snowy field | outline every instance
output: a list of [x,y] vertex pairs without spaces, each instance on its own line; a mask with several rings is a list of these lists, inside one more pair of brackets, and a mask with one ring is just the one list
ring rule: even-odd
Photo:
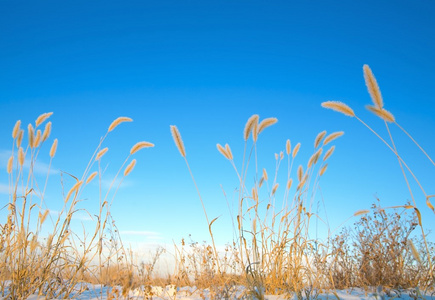
[[[173,285],[169,285],[164,288],[157,286],[151,287],[147,289],[142,287],[123,295],[121,287],[110,287],[99,285],[85,284],[76,287],[76,294],[72,296],[75,299],[86,299],[90,300],[95,299],[135,299],[190,300],[221,299],[259,299],[253,296],[243,287],[233,287],[215,292],[211,289],[198,289],[195,287],[186,287],[178,288]],[[403,290],[401,291],[377,288],[374,292],[367,292],[360,288],[354,288],[354,289],[318,292],[303,293],[302,299],[341,299],[345,300],[362,299],[435,299],[435,292],[425,292],[417,290]],[[286,295],[265,295],[264,299],[272,300],[289,299],[298,299],[297,295]],[[35,295],[28,298],[28,300],[47,299],[44,297]],[[6,295],[0,299],[9,299]],[[56,299],[63,299],[60,294]]]

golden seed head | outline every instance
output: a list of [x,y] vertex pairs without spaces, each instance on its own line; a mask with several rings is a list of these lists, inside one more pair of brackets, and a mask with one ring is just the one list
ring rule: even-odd
[[95,177],[98,173],[96,170],[95,172],[94,172],[90,175],[89,176],[87,180],[86,179],[86,184],[89,184]]
[[291,143],[289,139],[287,139],[286,144],[286,154],[289,155],[291,151]]
[[266,182],[268,180],[268,176],[267,172],[265,168],[263,168],[263,177]]
[[22,147],[20,147],[18,151],[18,161],[21,167],[23,166],[25,158],[24,152]]
[[133,169],[136,163],[136,159],[133,159],[130,163],[125,169],[124,174],[124,176],[127,176]]
[[36,127],[37,127],[41,124],[54,113],[50,112],[48,113],[44,113],[39,116],[38,117],[35,122]]
[[48,217],[49,209],[46,209],[43,214],[39,213],[39,217],[40,225],[42,225],[46,219],[47,215]]
[[49,152],[51,158],[53,158],[56,152],[58,143],[58,139],[55,139],[53,142],[52,146],[50,150],[50,154]]
[[284,156],[284,154],[282,150],[280,153],[280,159],[282,160]]
[[294,159],[297,154],[300,148],[301,144],[299,143],[294,147],[293,151],[292,156]]
[[258,134],[259,134],[266,128],[276,123],[277,123],[278,119],[276,118],[267,118],[260,122],[260,123],[258,127]]
[[325,172],[328,166],[328,164],[326,164],[320,169],[319,174],[321,177]]
[[258,193],[256,188],[254,187],[252,190],[252,197],[255,202],[258,202]]
[[108,151],[108,147],[103,148],[105,149],[100,150],[97,154],[95,159],[96,161],[100,160],[103,155]]
[[335,146],[332,146],[325,154],[323,158],[323,161],[326,161],[333,153],[335,149]]
[[393,115],[388,111],[382,108],[380,108],[373,106],[367,105],[366,108],[370,111],[376,115],[380,118],[387,122],[395,122],[395,119]]
[[326,135],[326,131],[323,131],[321,132],[316,136],[314,144],[314,148],[317,148],[319,145],[321,141],[324,137]]
[[293,180],[291,179],[290,178],[287,182],[286,188],[289,190],[291,188]]
[[218,150],[224,157],[228,159],[228,154],[226,153],[226,149],[218,143],[217,146],[216,144]]
[[17,147],[20,147],[21,145],[24,134],[24,130],[20,130],[17,137],[16,141]]
[[52,124],[51,121],[47,123],[44,130],[42,137],[42,142],[46,141],[50,135],[51,131]]
[[80,187],[83,183],[83,181],[77,181],[74,185],[69,191],[67,194],[67,195],[64,201],[65,203],[68,202],[68,201],[74,191],[77,194]]
[[230,160],[233,160],[233,156],[230,146],[227,144],[225,144],[225,149],[228,155],[228,159]]
[[149,142],[142,141],[137,143],[132,147],[130,151],[130,155],[132,155],[138,151],[144,148],[154,147],[154,144]]
[[257,141],[259,132],[258,131],[258,122],[259,121],[253,123],[252,133],[252,136],[254,143]]
[[133,120],[131,118],[127,117],[119,117],[113,121],[110,125],[108,129],[108,132],[110,132],[114,129],[120,124],[124,122],[132,122]]
[[277,153],[275,153],[275,158],[277,161],[279,157]]
[[272,197],[276,192],[276,191],[279,186],[279,185],[277,182],[273,187],[272,192]]
[[344,133],[343,131],[342,131],[338,131],[340,132],[336,132],[332,133],[326,137],[323,143],[323,145],[326,145],[332,141],[345,134]]
[[413,242],[410,238],[408,241],[408,244],[411,250],[413,256],[420,264],[421,262],[421,258],[419,253],[418,252],[418,251]]
[[170,125],[170,128],[173,139],[180,153],[183,157],[186,157],[186,154],[183,142],[180,134],[176,125]]
[[331,109],[344,114],[351,117],[354,117],[355,115],[354,111],[348,106],[345,104],[341,102],[337,101],[326,101],[321,104],[322,107],[326,108]]
[[254,127],[255,122],[256,123],[258,124],[259,116],[260,115],[254,114],[248,120],[245,126],[244,131],[244,139],[246,142],[248,138]]
[[38,129],[35,136],[34,143],[34,147],[37,148],[40,144],[41,140],[41,136],[42,134],[40,129]]
[[13,165],[13,157],[12,154],[8,160],[7,167],[7,173],[10,174],[11,174]]
[[14,140],[17,136],[20,130],[21,120],[19,120],[15,123],[12,133],[12,137]]
[[32,124],[28,124],[28,135],[29,145],[32,149],[34,146],[34,130]]
[[299,165],[297,173],[299,183],[301,180],[302,182],[303,173],[303,169],[302,165]]
[[377,108],[382,109],[384,105],[383,102],[382,96],[378,85],[376,80],[370,68],[366,63],[363,67],[363,70],[365,82],[369,93],[371,97],[373,102]]
[[356,211],[353,215],[354,217],[355,215],[355,217],[360,215],[364,215],[370,212],[369,210],[360,210]]

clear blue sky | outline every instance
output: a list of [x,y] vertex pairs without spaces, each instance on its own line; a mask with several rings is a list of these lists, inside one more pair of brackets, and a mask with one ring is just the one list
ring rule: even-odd
[[[426,150],[430,156],[435,157],[435,84],[435,17],[435,2],[427,0],[409,1],[70,1],[5,1],[0,2],[0,179],[2,204],[7,202],[6,188],[8,183],[5,165],[11,148],[11,131],[16,120],[21,119],[24,127],[42,113],[52,111],[53,132],[50,139],[59,138],[58,152],[52,166],[80,177],[99,140],[117,116],[130,116],[135,122],[120,126],[110,134],[105,143],[109,150],[103,160],[108,178],[115,173],[134,143],[143,140],[155,143],[155,148],[143,150],[136,155],[138,163],[119,191],[113,205],[113,215],[127,242],[170,243],[192,234],[195,241],[208,240],[208,231],[202,208],[184,162],[174,145],[168,125],[177,125],[183,137],[189,162],[200,189],[210,218],[224,216],[214,224],[220,245],[232,240],[227,205],[220,186],[225,189],[231,201],[232,192],[237,186],[237,178],[230,164],[216,151],[216,143],[230,143],[236,164],[240,168],[244,143],[242,133],[246,121],[254,112],[262,118],[275,117],[280,121],[260,135],[258,149],[261,164],[272,175],[274,168],[274,153],[284,150],[286,139],[303,144],[296,165],[305,164],[313,151],[313,140],[319,131],[345,131],[345,135],[335,143],[337,147],[320,186],[332,229],[358,210],[368,208],[378,196],[384,206],[401,205],[410,199],[396,159],[382,143],[356,120],[322,108],[319,103],[329,100],[345,101],[364,120],[385,135],[383,123],[363,108],[371,102],[364,83],[362,65],[369,64],[379,83],[386,107]],[[434,194],[435,169],[404,135],[394,128],[400,151],[429,193]],[[47,193],[47,206],[54,210],[59,209],[62,201],[59,197],[60,174],[53,173]],[[421,193],[416,193],[418,205],[422,210],[426,227],[435,228],[434,215],[426,207]],[[97,200],[91,192],[81,206],[95,214]],[[45,145],[40,156],[41,163],[48,163],[49,145]]]

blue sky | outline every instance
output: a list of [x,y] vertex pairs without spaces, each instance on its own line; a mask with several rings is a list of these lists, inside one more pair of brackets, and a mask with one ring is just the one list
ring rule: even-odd
[[[280,121],[260,135],[258,147],[259,163],[272,175],[275,165],[274,154],[285,149],[285,141],[301,142],[302,146],[296,165],[305,164],[313,151],[313,140],[319,131],[345,131],[345,135],[334,143],[337,148],[321,181],[321,191],[332,230],[359,209],[369,208],[377,195],[384,206],[401,205],[410,199],[396,157],[371,133],[355,120],[322,108],[319,103],[329,100],[340,100],[350,105],[361,118],[385,136],[385,125],[363,108],[371,102],[364,83],[362,65],[369,64],[378,80],[387,108],[433,158],[435,121],[434,95],[435,5],[433,1],[198,1],[7,1],[0,2],[0,109],[2,116],[0,131],[0,183],[7,186],[6,164],[12,144],[11,131],[16,120],[21,119],[24,127],[42,113],[52,111],[53,130],[51,138],[59,138],[58,152],[52,166],[54,170],[47,193],[47,205],[54,210],[59,209],[60,170],[80,176],[109,124],[118,116],[130,116],[135,122],[121,125],[109,135],[104,145],[110,148],[103,161],[108,179],[114,175],[135,143],[142,140],[155,143],[155,148],[142,150],[135,157],[139,162],[119,190],[112,208],[113,216],[128,242],[169,244],[191,234],[195,241],[208,240],[208,231],[201,205],[185,164],[174,145],[168,125],[177,125],[183,137],[189,162],[203,197],[210,218],[223,215],[214,225],[219,244],[231,241],[232,237],[227,205],[220,184],[230,196],[237,186],[237,178],[231,166],[216,149],[216,143],[230,143],[236,164],[240,168],[244,144],[242,134],[245,123],[252,114],[259,114],[260,118],[275,117]],[[399,151],[421,181],[428,194],[435,194],[433,183],[435,169],[404,135],[392,126]],[[426,207],[421,193],[416,192],[417,202],[422,211],[426,228],[434,228],[434,216]],[[94,213],[96,208],[95,192],[90,191],[82,206]],[[39,159],[43,165],[49,162],[49,145],[44,145]],[[0,199],[6,203],[8,195],[3,193]]]

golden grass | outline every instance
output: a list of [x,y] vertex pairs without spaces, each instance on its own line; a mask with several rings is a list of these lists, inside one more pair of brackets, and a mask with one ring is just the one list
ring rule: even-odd
[[177,126],[173,125],[171,125],[170,128],[171,133],[176,146],[180,153],[182,157],[186,158],[186,154],[184,144],[178,129]]
[[130,122],[134,121],[130,118],[128,117],[119,117],[113,121],[108,128],[108,132],[111,132],[113,130],[122,123],[125,122]]
[[332,133],[326,137],[323,143],[324,146],[331,142],[332,141],[344,135],[344,132],[342,131],[338,131],[340,132],[336,132]]
[[144,148],[147,148],[154,147],[154,144],[149,142],[142,141],[137,143],[132,147],[130,151],[130,155],[132,155],[140,150]]
[[326,101],[321,104],[322,107],[334,110],[335,111],[339,112],[351,117],[354,117],[355,115],[354,111],[348,106],[345,104],[341,102],[337,101]]
[[249,136],[253,130],[253,129],[255,125],[253,124],[258,124],[259,118],[260,117],[256,114],[253,114],[248,120],[245,126],[243,134],[245,142],[246,141],[247,141],[249,137]]
[[49,118],[53,113],[54,112],[50,112],[48,113],[44,113],[39,116],[38,117],[35,122],[36,127],[40,126],[43,122]]
[[56,139],[54,140],[49,153],[49,155],[52,159],[55,155],[57,150],[58,140],[59,139]]
[[387,122],[394,123],[395,121],[395,119],[393,115],[388,111],[382,108],[374,107],[376,106],[367,105],[366,108],[374,114],[380,118]]
[[365,82],[370,95],[374,104],[375,104],[376,108],[382,109],[384,105],[383,102],[382,96],[378,85],[376,80],[369,66],[365,64],[363,67],[363,70]]
[[258,128],[258,134],[260,134],[264,129],[277,123],[278,121],[278,119],[276,118],[267,118],[263,120],[262,120],[259,125]]
[[125,169],[124,172],[124,176],[126,176],[132,171],[135,166],[136,162],[136,159],[133,159]]
[[327,132],[325,131],[320,132],[317,136],[316,136],[314,144],[314,148],[317,148],[320,144],[321,141],[325,136]]
[[96,161],[100,160],[105,153],[109,150],[108,147],[106,147],[104,148],[98,152],[95,159]]
[[15,139],[16,139],[20,130],[21,120],[20,120],[16,121],[16,122],[13,128],[12,134],[12,138]]

